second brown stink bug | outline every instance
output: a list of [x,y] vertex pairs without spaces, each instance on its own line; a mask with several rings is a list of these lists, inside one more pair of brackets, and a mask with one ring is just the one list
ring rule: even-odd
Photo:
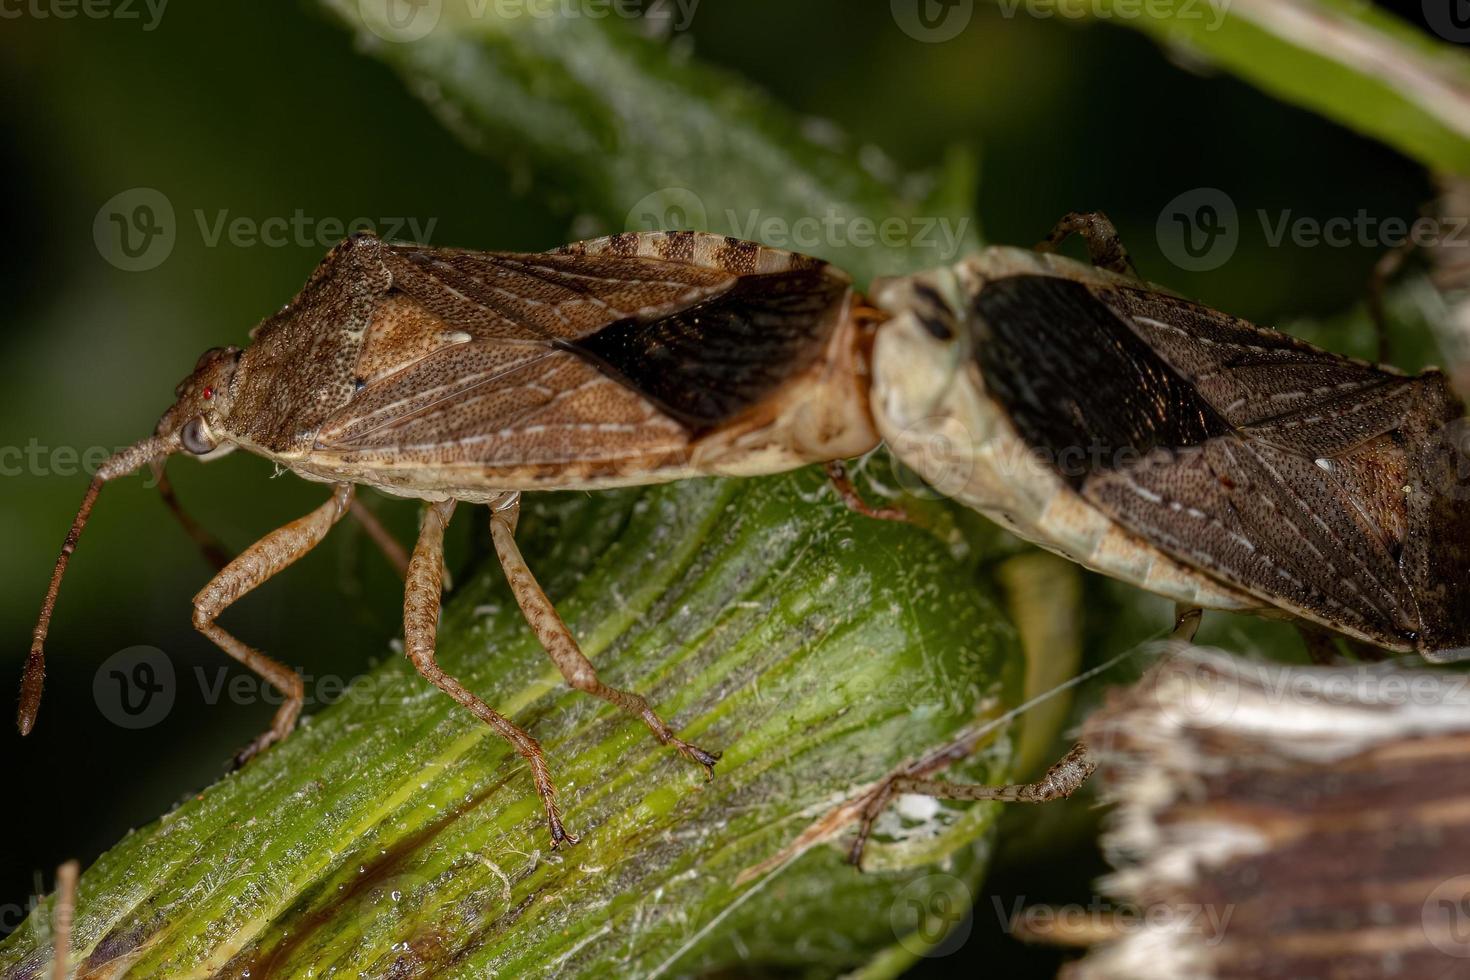
[[249,348],[218,348],[203,355],[151,437],[109,458],[95,474],[55,566],[25,668],[18,718],[22,734],[35,725],[44,679],[44,643],[63,574],[102,485],[179,452],[210,460],[239,447],[333,489],[327,503],[265,537],[228,564],[194,598],[194,625],[224,651],[271,683],[285,697],[269,729],[242,752],[240,762],[289,734],[302,708],[303,685],[298,673],[239,640],[216,623],[224,609],[311,550],[349,509],[357,484],[430,503],[408,569],[404,609],[405,652],[423,675],[507,739],[529,764],[555,844],[576,841],[562,826],[551,775],[537,741],[442,670],[435,659],[444,530],[458,502],[487,505],[494,545],[518,604],[567,682],[640,718],[659,740],[711,772],[719,756],[679,738],[640,695],[604,685],[523,560],[514,539],[521,490],[606,488],[708,475],[756,475],[860,455],[878,443],[868,401],[865,361],[871,322],[857,314],[849,277],[821,261],[714,235],[678,232],[622,235],[539,254],[488,253],[393,244],[365,235],[346,240],[328,254],[295,300],[254,329]]
[[[1085,235],[1095,265],[1027,249],[992,247],[947,268],[874,284],[875,304],[892,314],[875,339],[874,413],[892,450],[936,485],[1022,536],[1077,562],[1191,606],[1283,616],[1390,651],[1416,652],[1437,663],[1470,657],[1470,480],[1467,476],[1464,407],[1437,369],[1415,376],[1332,353],[1175,295],[1137,279],[1110,223],[1099,214],[1073,214],[1042,245],[1047,250],[1075,231]],[[938,439],[949,452],[930,452]]]
[[[873,408],[881,432],[894,454],[936,487],[1024,538],[1085,566],[1174,600],[1179,610],[1172,640],[1192,640],[1203,609],[1233,610],[1295,620],[1313,645],[1335,633],[1382,650],[1417,653],[1440,664],[1470,658],[1470,495],[1465,410],[1440,371],[1412,375],[1333,353],[1174,295],[1137,278],[1110,222],[1099,213],[1073,213],[1035,250],[992,246],[951,266],[873,284],[873,302],[888,315],[874,343]],[[963,740],[931,753],[868,795],[852,857],[857,861],[874,820],[895,793],[916,793],[955,799],[1042,802],[1068,796],[1094,770],[1094,759],[1080,744],[1034,784],[1005,787],[966,786],[928,778],[974,748]],[[1093,265],[1049,253],[1073,232],[1085,237]]]

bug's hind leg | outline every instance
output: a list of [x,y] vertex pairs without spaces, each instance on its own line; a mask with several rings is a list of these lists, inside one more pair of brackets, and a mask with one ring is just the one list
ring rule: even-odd
[[545,808],[553,848],[577,842],[577,838],[565,832],[555,798],[555,790],[540,744],[528,733],[491,708],[438,665],[435,654],[443,584],[443,534],[456,505],[453,499],[430,505],[425,512],[419,536],[408,566],[404,605],[405,652],[415,667],[428,680],[473,713],[509,742],[530,766],[535,786]]
[[1102,212],[1070,212],[1061,218],[1048,236],[1035,247],[1037,252],[1055,252],[1073,234],[1079,234],[1086,244],[1090,259],[1094,265],[1107,270],[1137,278],[1137,272],[1113,223]]
[[293,730],[304,700],[303,681],[296,671],[248,646],[214,623],[227,607],[310,551],[347,510],[354,492],[351,484],[338,484],[331,499],[307,515],[273,531],[235,558],[194,597],[194,626],[229,655],[266,680],[284,696],[272,721],[271,726],[238,754],[235,760],[237,767]]
[[379,520],[376,515],[359,500],[354,498],[351,503],[349,512],[351,517],[358,522],[368,536],[381,551],[400,577],[406,580],[408,573],[409,557],[404,548]]
[[494,545],[512,591],[525,617],[546,651],[570,686],[606,701],[641,719],[661,742],[674,748],[686,758],[704,767],[708,779],[713,777],[713,768],[720,756],[678,738],[641,695],[605,685],[529,569],[513,538],[519,511],[519,498],[513,498],[509,504],[492,509],[491,529]]

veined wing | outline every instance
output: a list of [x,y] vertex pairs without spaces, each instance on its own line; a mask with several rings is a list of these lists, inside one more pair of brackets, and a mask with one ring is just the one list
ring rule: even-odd
[[1429,479],[1424,451],[1457,413],[1438,374],[1410,377],[1331,354],[1291,338],[1152,290],[1086,283],[1056,276],[1018,275],[989,281],[975,299],[976,356],[988,390],[1004,405],[1023,440],[1045,453],[1084,498],[1155,546],[1185,563],[1299,615],[1398,649],[1421,646],[1430,621],[1443,611],[1445,585],[1426,574],[1431,541],[1445,521],[1470,529],[1465,502],[1446,505],[1440,479]]
[[818,260],[696,232],[617,236],[539,254],[483,253],[393,245],[383,250],[393,285],[369,328],[358,356],[361,390],[317,432],[317,452],[387,457],[406,448],[438,460],[505,465],[623,457],[649,451],[673,451],[752,408],[816,361],[845,312],[851,286],[847,277]]

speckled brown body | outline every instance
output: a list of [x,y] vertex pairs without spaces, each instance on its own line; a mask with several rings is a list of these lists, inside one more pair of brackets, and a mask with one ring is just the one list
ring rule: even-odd
[[716,474],[753,475],[864,453],[878,442],[866,407],[864,350],[847,276],[816,260],[711,235],[673,233],[617,236],[538,255],[472,252],[389,244],[364,236],[334,248],[296,300],[257,328],[233,375],[204,411],[210,439],[266,456],[309,479],[363,483],[396,495],[484,502],[514,490],[610,487]]
[[856,309],[849,277],[818,260],[718,236],[673,232],[621,235],[538,254],[489,253],[394,244],[359,235],[334,247],[293,302],[255,328],[249,348],[216,348],[201,357],[151,438],[107,460],[93,481],[55,567],[27,660],[17,724],[24,734],[35,724],[44,676],[44,640],[66,565],[102,484],[181,451],[206,459],[242,448],[310,480],[332,484],[332,497],[311,513],[270,533],[225,566],[194,598],[194,626],[223,651],[270,682],[284,696],[269,729],[240,753],[240,764],[291,732],[303,704],[301,676],[235,637],[216,621],[231,604],[309,552],[345,514],[360,514],[353,496],[358,485],[431,502],[405,574],[405,653],[422,675],[503,736],[528,763],[554,846],[577,841],[563,826],[549,766],[536,740],[439,667],[435,653],[441,598],[444,530],[458,501],[489,505],[492,539],[513,594],[541,644],[571,686],[613,704],[642,722],[659,741],[711,773],[719,757],[679,738],[640,694],[606,686],[524,561],[514,539],[521,490],[601,488],[711,475],[757,475],[860,455],[879,442],[869,409],[867,363],[873,320]]
[[1180,298],[1128,276],[1028,250],[995,246],[948,269],[874,285],[875,301],[894,316],[880,328],[874,351],[874,408],[884,440],[932,483],[1027,538],[1093,568],[1189,605],[1291,616],[1385,648],[1451,661],[1470,655],[1470,472],[1466,464],[1464,409],[1437,370],[1415,376],[1334,354]]

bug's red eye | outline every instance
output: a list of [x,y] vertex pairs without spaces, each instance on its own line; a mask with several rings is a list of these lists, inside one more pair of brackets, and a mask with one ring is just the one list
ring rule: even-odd
[[202,394],[203,399],[207,400],[211,400],[215,389],[211,386],[206,386],[203,391]]

